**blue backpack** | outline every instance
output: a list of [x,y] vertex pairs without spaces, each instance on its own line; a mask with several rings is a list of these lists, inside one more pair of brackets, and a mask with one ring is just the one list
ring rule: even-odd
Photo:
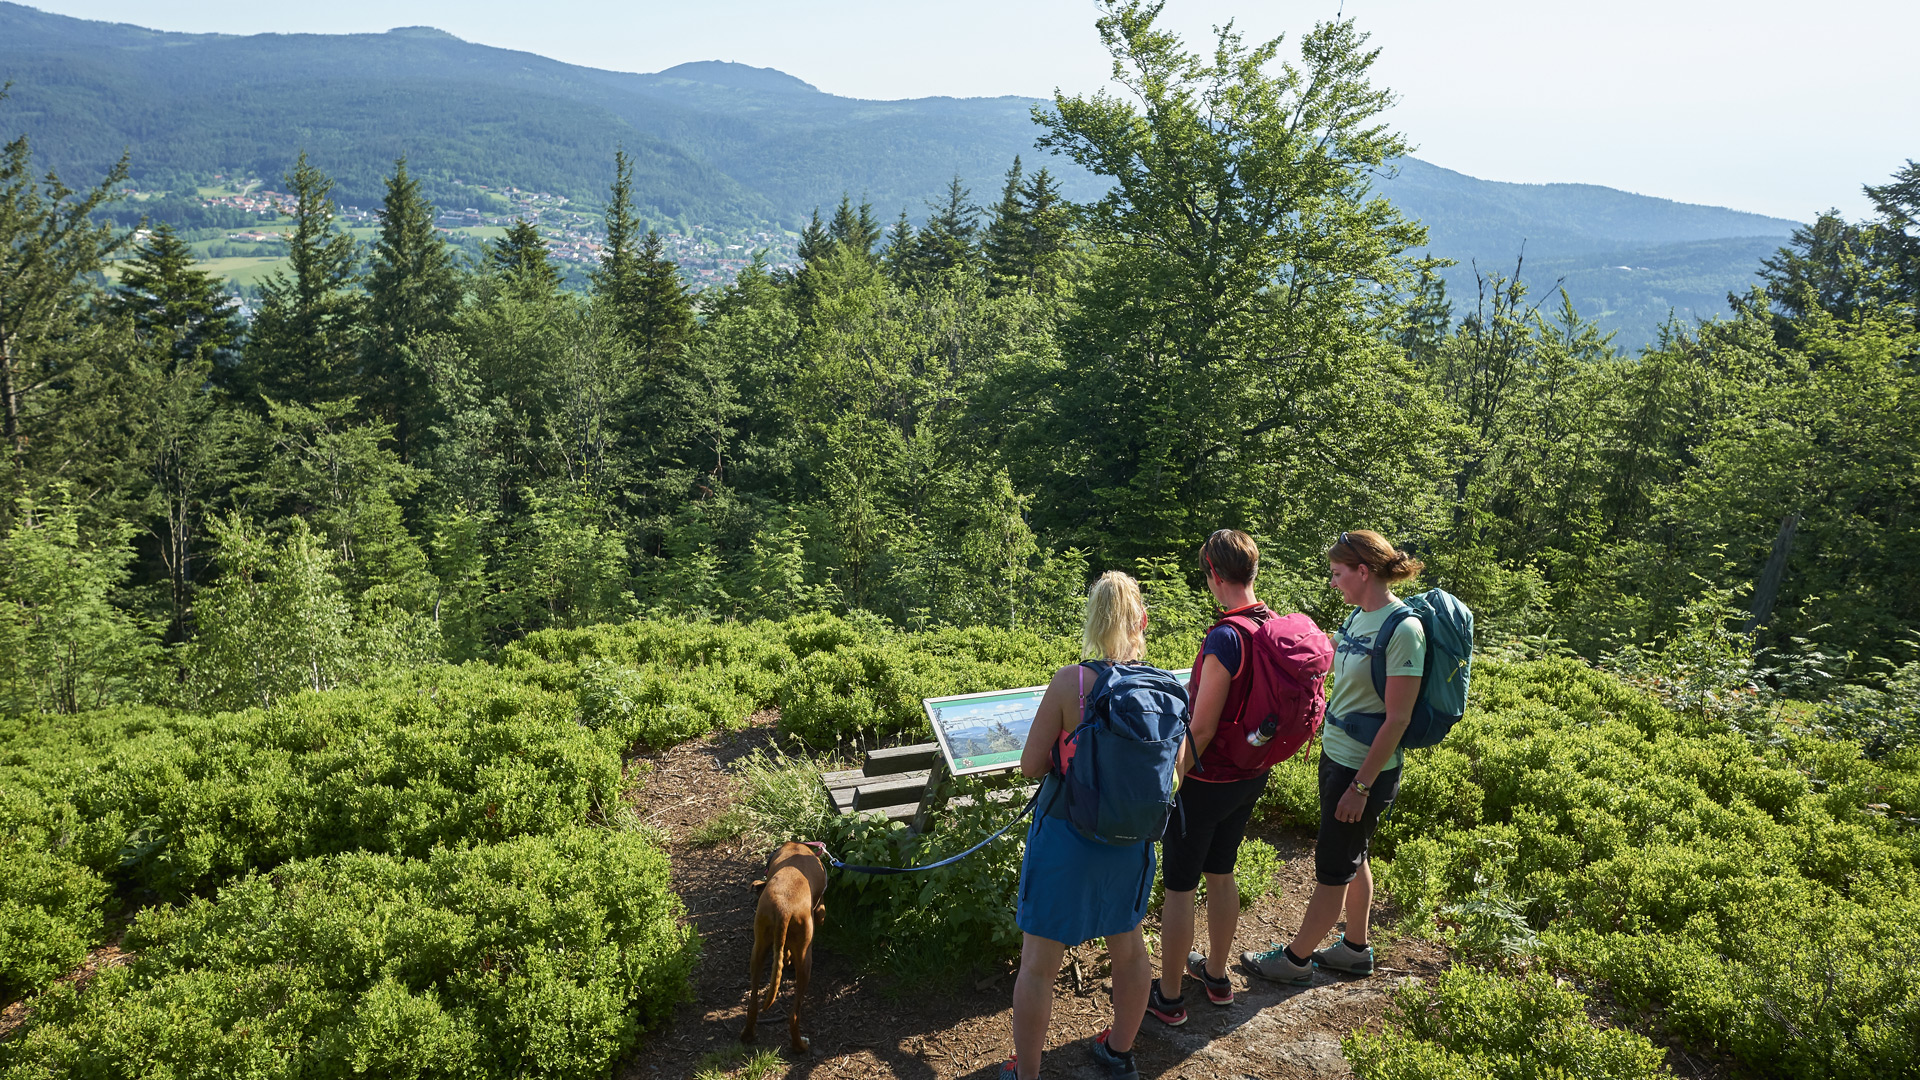
[[1146,664],[1086,664],[1099,672],[1086,697],[1082,722],[1053,746],[1054,789],[1047,813],[1067,820],[1084,838],[1104,844],[1128,845],[1162,838],[1175,800],[1179,754],[1188,734],[1189,702],[1186,690],[1171,674]]
[[[1409,725],[1399,744],[1401,748],[1422,748],[1438,744],[1464,715],[1469,687],[1473,646],[1473,614],[1462,602],[1442,589],[1434,589],[1422,595],[1404,598],[1405,607],[1390,615],[1375,638],[1370,654],[1371,679],[1377,694],[1384,700],[1386,684],[1387,646],[1398,627],[1409,618],[1417,618],[1424,629],[1427,643],[1420,693],[1411,714]],[[1338,725],[1357,740],[1370,744],[1386,721],[1383,714],[1361,714],[1337,719]]]

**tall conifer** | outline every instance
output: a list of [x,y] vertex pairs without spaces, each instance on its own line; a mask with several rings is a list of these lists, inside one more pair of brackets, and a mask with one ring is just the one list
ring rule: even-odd
[[449,327],[460,297],[459,279],[447,247],[434,227],[432,207],[420,194],[418,182],[409,177],[403,157],[386,183],[381,233],[373,248],[371,270],[367,279],[366,400],[363,404],[392,426],[400,458],[409,459],[426,393],[421,373],[406,349],[412,338]]
[[986,263],[990,292],[1003,293],[1026,287],[1032,275],[1032,258],[1026,207],[1022,197],[1024,192],[1021,160],[1017,154],[1007,174],[1001,200],[995,207],[983,239],[982,250]]
[[959,176],[954,175],[944,204],[928,204],[932,214],[917,238],[914,269],[920,275],[932,275],[953,269],[971,267],[975,258],[974,242],[977,232],[977,208],[970,203],[970,191],[964,187]]
[[141,501],[147,528],[168,578],[170,604],[169,639],[184,640],[188,630],[187,616],[198,563],[204,559],[202,529],[207,513],[242,471],[245,455],[238,444],[242,426],[232,408],[206,387],[217,363],[227,362],[242,327],[236,316],[238,304],[218,277],[194,267],[193,252],[164,222],[136,250],[135,257],[123,265],[113,304],[133,325],[142,362],[129,372],[120,423],[140,433],[133,453],[144,479]]
[[679,275],[677,265],[665,252],[664,241],[656,231],[648,230],[637,259],[637,289],[623,327],[630,340],[645,358],[658,362],[671,362],[683,353],[696,328],[691,295]]
[[[90,362],[85,350],[74,346],[83,341],[95,276],[128,237],[93,219],[94,212],[114,197],[113,189],[128,177],[125,158],[90,191],[75,193],[50,173],[37,183],[27,137],[20,136],[0,150],[0,409],[4,410],[4,435],[13,454],[26,455],[40,421],[58,412],[38,407],[40,402],[58,397],[60,379]],[[0,102],[7,96],[0,86]]]
[[508,279],[518,289],[536,295],[549,295],[560,287],[561,277],[549,258],[547,245],[535,226],[523,219],[516,219],[502,239],[496,243],[488,245],[486,251],[487,267]]
[[797,254],[802,263],[811,263],[827,254],[833,241],[829,232],[822,222],[817,206],[808,225],[803,228],[797,243]]
[[856,211],[845,193],[828,227],[828,236],[835,243],[842,245],[867,258],[874,258],[874,247],[884,235],[873,213],[872,204],[864,199]]
[[905,282],[910,275],[914,261],[916,234],[903,208],[894,224],[887,234],[887,244],[883,252],[882,258],[890,278],[897,283]]
[[289,271],[276,271],[260,285],[265,299],[253,320],[239,378],[241,391],[249,395],[264,395],[276,400],[310,402],[335,399],[360,391],[356,376],[363,301],[354,290],[355,241],[338,226],[335,205],[329,196],[333,181],[309,163],[304,150],[286,181],[296,202],[294,231],[289,235]]
[[195,255],[170,224],[156,224],[148,237],[137,245],[134,258],[123,264],[112,305],[131,319],[136,333],[147,346],[166,358],[169,370],[201,360],[213,361],[224,357],[236,342],[242,329],[237,319],[238,303],[219,277],[195,268]]
[[622,311],[631,306],[638,291],[639,266],[637,246],[641,228],[632,202],[632,164],[623,149],[616,152],[616,173],[605,217],[606,239],[602,248],[600,266],[592,275],[594,301],[620,319]]
[[1021,196],[1026,234],[1025,248],[1030,268],[1029,272],[1033,290],[1042,295],[1052,295],[1058,287],[1059,280],[1067,273],[1067,261],[1071,254],[1072,208],[1060,193],[1058,182],[1043,166],[1024,185]]

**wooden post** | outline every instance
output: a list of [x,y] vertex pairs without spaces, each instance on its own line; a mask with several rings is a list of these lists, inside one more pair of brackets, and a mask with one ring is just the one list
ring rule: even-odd
[[930,826],[933,815],[945,807],[951,777],[944,754],[937,754],[931,767],[918,809],[909,828],[915,834],[924,833]]

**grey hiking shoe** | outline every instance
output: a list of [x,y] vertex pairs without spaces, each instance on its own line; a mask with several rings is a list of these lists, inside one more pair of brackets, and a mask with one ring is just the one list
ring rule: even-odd
[[1209,1002],[1216,1006],[1230,1006],[1234,1000],[1234,994],[1230,980],[1225,977],[1215,978],[1206,972],[1206,956],[1197,951],[1190,952],[1188,962],[1188,974],[1201,983],[1207,994]]
[[1333,945],[1316,951],[1311,956],[1315,964],[1324,969],[1357,975],[1372,975],[1374,968],[1373,953],[1370,945],[1357,949],[1351,946],[1343,937]]
[[1107,1045],[1112,1032],[1110,1027],[1097,1035],[1090,1043],[1091,1056],[1111,1080],[1141,1080],[1132,1052],[1117,1052]]
[[1287,985],[1309,987],[1313,981],[1314,963],[1296,964],[1287,957],[1284,944],[1276,943],[1263,952],[1248,951],[1241,953],[1241,961],[1247,970],[1264,978]]

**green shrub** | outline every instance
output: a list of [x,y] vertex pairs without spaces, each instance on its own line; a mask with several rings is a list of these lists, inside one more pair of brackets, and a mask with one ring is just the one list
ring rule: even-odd
[[1236,857],[1234,876],[1239,899],[1243,907],[1250,906],[1273,891],[1275,879],[1284,863],[1272,845],[1255,838],[1245,838],[1242,843]]
[[7,1077],[241,1076],[603,1077],[645,1026],[659,1022],[683,996],[697,943],[669,886],[668,861],[655,845],[638,833],[580,829],[459,851],[439,850],[423,861],[357,853],[298,862],[229,883],[214,899],[145,911],[126,937],[136,962],[98,975],[83,994],[61,987],[39,999],[31,1027],[0,1047],[0,1075]]
[[898,647],[866,645],[814,654],[801,661],[780,691],[781,729],[811,747],[822,748],[850,742],[868,746],[904,736],[910,739],[930,737],[921,699],[939,695],[932,680],[923,678],[922,668],[932,666]]
[[[998,964],[1018,954],[1022,936],[1015,923],[1017,891],[1026,829],[1022,826],[955,865],[921,873],[883,876],[836,874],[832,887],[841,893],[827,931],[835,948],[905,976],[962,971]],[[976,781],[957,785],[956,794],[976,797],[973,806],[951,806],[937,816],[930,832],[912,836],[901,822],[888,822],[876,814],[836,817],[830,850],[850,865],[911,866],[934,862],[968,849],[1007,823],[1025,801],[984,798],[989,786]]]
[[575,695],[545,692],[480,664],[464,668],[432,668],[361,689],[298,696],[272,709],[199,717],[138,710],[36,720],[20,727],[0,758],[0,838],[45,848],[96,872],[172,895],[213,887],[237,874],[294,859],[354,850],[422,855],[436,846],[461,846],[568,828],[601,815],[619,790],[621,761],[615,742],[578,724]]
[[675,671],[708,666],[735,670],[736,675],[750,678],[755,670],[774,676],[786,671],[803,651],[790,644],[791,637],[845,631],[845,623],[831,617],[813,616],[776,623],[732,624],[651,619],[571,630],[545,630],[528,635],[503,649],[502,664],[509,668],[524,668],[540,662],[577,666],[598,659],[635,667],[656,664]]
[[1298,753],[1274,767],[1255,810],[1255,817],[1268,824],[1316,831],[1319,821],[1318,747],[1314,746]]
[[752,695],[740,692],[728,668],[703,667],[676,672],[653,666],[638,670],[602,660],[592,660],[580,669],[577,697],[584,724],[610,734],[622,747],[664,748],[719,728],[738,724],[753,713],[761,702]]
[[976,628],[915,634],[893,633],[881,640],[812,653],[799,662],[779,689],[782,730],[817,749],[840,745],[872,746],[894,741],[932,738],[922,702],[926,698],[1043,684],[1058,667],[1074,662],[1073,642],[1049,642],[1030,632]]
[[1647,1080],[1670,1076],[1661,1051],[1638,1033],[1595,1028],[1587,1018],[1582,997],[1539,972],[1516,981],[1456,966],[1441,976],[1436,987],[1413,985],[1399,991],[1382,1033],[1378,1037],[1356,1032],[1343,1041],[1346,1055],[1360,1080],[1562,1080]]
[[1706,710],[1678,717],[1610,677],[1570,661],[1477,665],[1473,709],[1442,747],[1410,755],[1399,803],[1380,829],[1376,873],[1412,919],[1440,918],[1454,925],[1457,944],[1490,960],[1536,947],[1548,965],[1604,979],[1617,1001],[1655,1016],[1666,1033],[1733,1058],[1752,1071],[1823,1077],[1868,1077],[1920,1070],[1920,971],[1903,958],[1920,956],[1920,882],[1911,828],[1892,815],[1867,812],[1886,792],[1915,790],[1916,755],[1867,761],[1857,746],[1780,732],[1756,742]]
[[0,1001],[10,1000],[28,991],[41,989],[79,964],[103,931],[101,908],[109,893],[108,884],[97,875],[47,852],[32,850],[19,843],[0,843]]
[[761,622],[744,625],[658,620],[535,633],[506,648],[501,661],[519,676],[544,688],[576,694],[584,723],[613,737],[624,748],[663,748],[745,720],[757,710],[774,704],[797,656],[859,640],[844,621],[827,616],[807,616],[782,623]]

